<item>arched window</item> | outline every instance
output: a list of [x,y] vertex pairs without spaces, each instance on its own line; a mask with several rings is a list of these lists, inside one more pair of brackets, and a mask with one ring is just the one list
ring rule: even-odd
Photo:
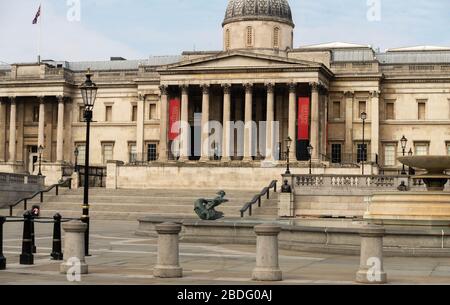
[[247,29],[246,41],[247,47],[249,47],[253,46],[253,28],[250,26],[248,26]]
[[231,45],[230,29],[226,29],[225,36],[225,49],[228,50],[230,49]]
[[273,37],[273,48],[279,48],[279,42],[280,34],[279,36],[280,29],[277,27],[274,28]]

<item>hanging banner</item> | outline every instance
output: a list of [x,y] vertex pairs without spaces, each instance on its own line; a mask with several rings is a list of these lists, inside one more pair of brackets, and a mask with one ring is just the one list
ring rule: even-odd
[[309,133],[310,111],[310,98],[306,97],[301,97],[300,99],[299,97],[298,118],[298,140],[302,141],[305,140],[309,140]]
[[177,129],[174,129],[174,124],[180,121],[181,109],[181,104],[179,99],[171,99],[169,103],[169,124],[168,137],[169,141],[173,141],[174,140],[179,136],[180,132],[180,127],[179,125]]

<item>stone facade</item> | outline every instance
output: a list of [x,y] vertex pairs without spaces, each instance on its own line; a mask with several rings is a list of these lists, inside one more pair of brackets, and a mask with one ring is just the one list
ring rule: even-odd
[[[219,162],[259,162],[265,154],[264,147],[282,147],[275,154],[284,156],[284,138],[297,139],[297,100],[301,97],[310,97],[310,141],[314,149],[312,158],[315,165],[337,167],[350,163],[357,165],[362,159],[386,172],[397,172],[401,165],[395,160],[402,152],[399,141],[404,134],[409,140],[406,152],[440,155],[450,154],[450,49],[433,47],[393,49],[379,54],[369,46],[335,43],[293,48],[292,32],[294,25],[285,1],[268,1],[270,7],[262,9],[247,6],[258,1],[230,1],[230,7],[247,7],[241,15],[229,9],[224,22],[224,51],[200,52],[184,52],[181,56],[154,57],[144,60],[114,60],[102,62],[45,62],[0,66],[0,167],[3,171],[36,173],[37,147],[44,146],[43,167],[57,174],[46,173],[57,183],[62,167],[75,163],[74,148],[79,147],[81,164],[85,137],[85,124],[82,118],[82,100],[78,87],[84,80],[85,71],[90,67],[99,90],[94,110],[91,141],[91,165],[106,167],[107,161],[118,160],[128,164],[153,162]],[[252,147],[252,140],[258,133],[246,132],[243,136],[243,156],[239,156],[237,149],[229,149],[231,135],[225,128],[221,136],[224,146],[202,147],[194,158],[186,147],[181,147],[179,159],[173,155],[169,138],[169,102],[172,98],[181,100],[180,119],[188,123],[216,121],[226,124],[241,121],[249,125],[251,121],[280,122],[278,137],[259,138],[257,147]],[[367,112],[364,137],[368,152],[367,158],[361,158],[361,146],[363,139],[361,112]],[[290,156],[293,167],[305,167],[308,163],[296,162],[298,153],[294,144]],[[194,135],[182,129],[181,136],[188,144]],[[198,136],[205,140],[209,134],[204,132]],[[217,157],[211,157],[211,148]],[[273,160],[273,154],[265,157]]]

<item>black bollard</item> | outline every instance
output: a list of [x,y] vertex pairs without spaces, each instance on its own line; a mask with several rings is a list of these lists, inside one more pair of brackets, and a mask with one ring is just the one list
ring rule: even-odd
[[5,270],[6,268],[6,259],[3,254],[3,226],[6,221],[6,218],[2,216],[0,216],[0,270]]
[[22,253],[20,256],[20,264],[23,265],[33,265],[34,263],[34,259],[32,251],[32,238],[31,234],[32,224],[32,215],[30,211],[26,211],[24,214],[24,221],[23,236],[22,249]]
[[32,216],[30,225],[31,231],[31,237],[32,253],[35,254],[36,254],[37,251],[35,241],[35,234],[34,219],[35,219],[33,215]]
[[61,242],[61,222],[62,216],[58,213],[53,216],[54,221],[53,242],[52,252],[51,255],[52,259],[58,261],[63,259],[62,247]]

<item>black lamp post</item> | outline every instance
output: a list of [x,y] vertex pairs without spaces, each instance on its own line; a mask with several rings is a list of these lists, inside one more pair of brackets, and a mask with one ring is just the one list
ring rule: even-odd
[[82,221],[87,224],[87,229],[85,233],[85,253],[88,257],[89,253],[89,230],[90,226],[89,209],[89,155],[90,133],[90,124],[92,120],[93,113],[93,109],[98,89],[95,83],[93,83],[91,79],[92,75],[89,69],[86,75],[86,80],[80,87],[81,94],[83,99],[85,109],[84,113],[84,117],[87,123],[86,134],[85,162],[84,183],[84,197],[83,212]]
[[285,141],[286,143],[286,152],[287,162],[287,166],[285,174],[288,175],[290,175],[291,174],[290,169],[290,149],[293,141],[292,140],[289,136]]
[[365,137],[365,123],[367,119],[367,114],[366,112],[362,112],[361,114],[361,118],[363,122],[362,139],[362,156],[361,160],[362,164],[362,174],[364,177],[365,173],[365,163],[367,154],[366,150]]
[[74,171],[77,172],[78,172],[78,161],[79,151],[77,146],[74,151],[75,160]]
[[41,144],[38,148],[39,159],[38,172],[38,176],[42,176],[41,166],[42,164],[42,156],[44,149],[44,148]]
[[[410,166],[409,167],[408,172],[410,176],[416,175],[415,174],[414,169]],[[409,157],[413,156],[413,152],[411,147],[408,153],[408,156],[411,156]]]
[[[404,157],[406,153],[406,148],[408,140],[407,139],[404,135],[401,140],[402,154]],[[401,175],[407,175],[405,166],[403,163]]]
[[312,145],[310,144],[307,148],[309,156],[309,175],[312,175],[312,157],[313,151],[314,149]]

